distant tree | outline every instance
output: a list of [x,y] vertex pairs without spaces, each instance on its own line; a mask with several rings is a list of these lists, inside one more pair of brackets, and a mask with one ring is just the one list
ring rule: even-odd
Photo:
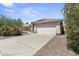
[[29,24],[27,21],[26,24]]
[[20,25],[20,26],[24,24],[23,23],[21,19],[19,17],[18,22]]

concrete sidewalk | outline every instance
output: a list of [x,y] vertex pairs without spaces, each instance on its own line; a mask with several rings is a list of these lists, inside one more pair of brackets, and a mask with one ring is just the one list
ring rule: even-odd
[[54,34],[50,35],[52,34],[31,34],[29,35],[20,36],[16,37],[7,39],[0,40],[0,55],[7,56],[32,56],[42,47],[50,40],[56,35]]

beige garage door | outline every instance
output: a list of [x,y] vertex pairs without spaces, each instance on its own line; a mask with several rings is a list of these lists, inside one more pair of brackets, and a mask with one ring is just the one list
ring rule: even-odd
[[37,29],[37,33],[44,34],[52,34],[50,35],[54,34],[52,35],[56,34],[56,27],[38,27]]

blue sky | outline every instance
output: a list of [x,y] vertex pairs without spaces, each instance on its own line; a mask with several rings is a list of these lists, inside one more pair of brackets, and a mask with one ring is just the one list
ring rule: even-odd
[[10,4],[6,3],[1,3],[0,6],[0,14],[2,14],[12,18],[17,18],[15,19],[20,18],[21,18],[23,22],[30,22],[38,20],[47,18],[48,19],[63,19],[63,12],[61,10],[63,9],[64,5],[63,3],[50,3],[52,4],[48,3],[15,3],[17,4],[13,3],[8,3]]

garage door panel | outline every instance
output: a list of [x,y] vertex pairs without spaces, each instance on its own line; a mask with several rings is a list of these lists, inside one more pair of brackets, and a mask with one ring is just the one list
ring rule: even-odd
[[36,25],[36,27],[41,28],[45,28],[52,27],[56,27],[56,25],[54,24],[39,24],[41,25]]
[[44,34],[56,34],[56,27],[42,27],[44,28],[38,27],[37,29],[37,33]]

